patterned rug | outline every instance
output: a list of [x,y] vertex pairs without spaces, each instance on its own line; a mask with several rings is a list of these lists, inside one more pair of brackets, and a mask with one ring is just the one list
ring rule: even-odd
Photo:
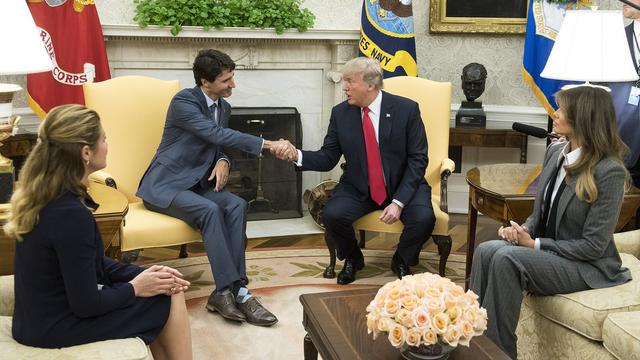
[[[209,313],[204,307],[214,284],[207,258],[202,256],[162,262],[181,271],[192,284],[186,295],[192,330],[194,359],[303,359],[303,340],[305,333],[302,323],[302,307],[298,299],[301,294],[308,293],[343,290],[381,285],[396,278],[389,268],[393,250],[364,250],[365,260],[365,268],[358,272],[356,282],[345,286],[337,285],[335,279],[326,279],[322,276],[324,269],[328,264],[328,251],[324,249],[300,249],[296,250],[268,250],[247,252],[247,272],[250,281],[249,287],[265,306],[279,318],[279,322],[269,329],[225,320],[220,315]],[[463,284],[465,261],[464,255],[451,254],[447,261],[446,275],[458,284]],[[420,264],[411,268],[413,272],[427,271],[437,273],[439,257],[436,253],[422,252],[420,258]],[[336,273],[340,270],[341,264],[337,264]]]

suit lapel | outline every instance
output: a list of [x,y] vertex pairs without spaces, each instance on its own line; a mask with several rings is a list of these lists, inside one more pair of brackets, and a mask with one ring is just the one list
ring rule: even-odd
[[382,95],[381,108],[379,118],[379,127],[378,142],[382,152],[383,145],[389,137],[391,133],[392,126],[393,112],[393,104],[388,94],[382,91]]
[[229,122],[231,113],[231,107],[229,103],[221,97],[219,100],[221,106],[220,108],[220,112],[219,116],[220,116],[218,124],[222,127],[228,127]]
[[556,215],[555,232],[557,235],[558,227],[560,226],[562,217],[567,208],[568,205],[575,195],[575,191],[576,179],[572,178],[570,179],[565,177],[566,181],[566,185],[562,193],[558,202],[558,206]]

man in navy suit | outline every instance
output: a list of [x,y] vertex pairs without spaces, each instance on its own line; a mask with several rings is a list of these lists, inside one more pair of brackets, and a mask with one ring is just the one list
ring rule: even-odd
[[[614,101],[619,132],[625,144],[629,147],[630,151],[625,160],[625,165],[629,171],[635,186],[640,188],[640,109],[639,105],[640,99],[640,82],[633,81],[629,82],[610,83],[606,84],[611,90],[611,94]],[[640,11],[633,8],[627,5],[623,5],[623,13],[626,18],[634,20],[625,29],[628,43],[631,55],[636,71],[640,70],[640,38]],[[640,0],[629,0],[634,3],[640,5]]]
[[347,100],[333,108],[327,133],[322,148],[317,151],[299,151],[290,144],[277,148],[275,154],[280,158],[295,161],[300,170],[330,171],[344,154],[347,165],[338,185],[323,210],[323,219],[328,235],[337,241],[337,258],[346,260],[337,280],[338,284],[347,284],[354,281],[356,272],[364,266],[363,254],[357,244],[352,224],[360,217],[374,210],[383,209],[380,221],[391,224],[399,220],[403,222],[404,228],[390,266],[399,278],[410,273],[409,265],[417,265],[420,250],[430,236],[435,224],[435,218],[431,203],[431,189],[423,177],[428,163],[426,134],[417,102],[381,91],[383,78],[379,62],[368,58],[360,57],[346,63],[343,69],[343,87]]
[[267,140],[227,128],[229,122],[231,106],[223,98],[230,96],[235,85],[234,80],[235,63],[227,54],[211,49],[200,51],[193,63],[193,70],[196,86],[182,90],[175,95],[169,106],[163,135],[156,153],[142,178],[136,195],[142,198],[147,208],[182,220],[200,230],[217,288],[211,294],[206,306],[208,310],[219,313],[227,319],[248,322],[255,325],[268,326],[275,324],[278,319],[256,300],[245,286],[247,279],[245,268],[246,226],[246,201],[224,189],[228,178],[230,160],[222,151],[224,147],[231,147],[257,156],[263,149],[273,149],[280,143]]

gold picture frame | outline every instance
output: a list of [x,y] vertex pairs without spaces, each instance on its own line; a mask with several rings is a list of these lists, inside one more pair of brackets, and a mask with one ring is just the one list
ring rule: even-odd
[[[513,14],[504,14],[504,8],[505,0],[430,0],[429,27],[430,32],[435,33],[475,33],[498,34],[524,34],[526,30],[526,14],[528,10],[528,0],[508,0],[508,3],[515,1],[515,8],[518,8],[520,14],[515,14],[515,9]],[[454,6],[466,2],[486,12],[489,9],[499,9],[503,11],[502,16],[489,17],[485,14],[481,17],[474,14],[472,8],[466,13],[453,16],[446,11],[452,7],[447,7],[447,2]],[[522,17],[522,6],[525,5],[524,17]]]

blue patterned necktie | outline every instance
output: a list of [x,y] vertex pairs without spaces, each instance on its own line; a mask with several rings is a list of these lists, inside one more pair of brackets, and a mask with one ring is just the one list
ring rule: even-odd
[[217,102],[215,102],[210,106],[211,116],[212,120],[217,124],[218,123],[217,116]]

